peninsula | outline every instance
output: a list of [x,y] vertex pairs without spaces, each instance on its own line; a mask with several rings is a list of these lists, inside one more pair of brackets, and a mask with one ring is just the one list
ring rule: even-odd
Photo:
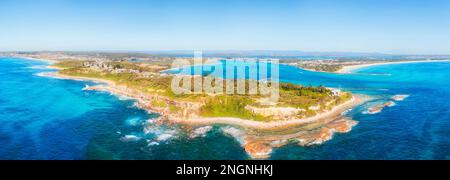
[[435,59],[410,59],[394,60],[390,59],[370,60],[366,59],[362,60],[337,59],[315,60],[314,61],[308,60],[285,60],[284,63],[289,65],[298,67],[309,71],[324,72],[328,72],[342,74],[348,74],[358,69],[374,66],[387,65],[396,64],[419,63],[445,62],[450,61],[447,58],[443,59],[437,58]]
[[[320,144],[331,139],[334,133],[347,133],[358,123],[343,117],[344,112],[363,102],[367,98],[338,90],[324,87],[309,87],[280,82],[280,98],[277,104],[268,105],[260,102],[264,99],[259,95],[211,95],[206,93],[183,95],[174,94],[170,88],[170,83],[175,75],[161,72],[170,68],[168,63],[124,59],[118,61],[105,58],[105,59],[66,60],[54,59],[58,61],[50,66],[59,70],[51,75],[59,78],[85,80],[100,82],[99,86],[85,86],[84,90],[106,91],[114,94],[121,95],[136,99],[138,107],[160,115],[158,122],[175,125],[182,125],[197,128],[213,125],[229,125],[227,134],[236,138],[241,142],[243,147],[252,158],[269,158],[273,149],[289,144],[296,143],[302,146],[308,146]],[[192,76],[192,78],[209,78],[202,76]],[[246,84],[254,80],[245,80]]]

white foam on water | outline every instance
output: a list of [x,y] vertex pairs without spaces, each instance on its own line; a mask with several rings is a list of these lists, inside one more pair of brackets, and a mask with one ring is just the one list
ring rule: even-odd
[[33,66],[27,67],[27,69],[38,69],[36,70],[50,69],[46,67],[48,66],[40,65],[37,65]]
[[48,72],[41,72],[39,73],[35,73],[34,75],[36,76],[50,78],[52,78],[59,79],[53,76]]
[[201,127],[196,129],[189,134],[189,136],[190,138],[205,137],[207,133],[211,131],[214,128],[211,126],[204,126],[206,127]]
[[354,109],[349,109],[341,113],[341,116],[345,116],[346,115]]
[[368,111],[363,111],[362,114],[367,114],[372,115],[381,113],[381,111],[377,112],[371,112],[367,110]]
[[158,142],[164,142],[169,140],[173,138],[175,136],[172,134],[162,134],[156,137],[158,138],[154,139]]
[[127,96],[121,95],[115,95],[119,100],[124,101],[128,100],[132,100],[133,98]]
[[389,91],[389,89],[376,89],[379,91]]
[[142,138],[135,135],[126,135],[121,138],[120,139],[121,141],[126,142],[135,142],[141,140]]
[[127,125],[132,126],[137,126],[142,124],[142,119],[138,117],[131,117],[133,118],[129,118],[125,121]]
[[147,141],[148,143],[147,147],[148,145],[149,147],[152,146],[156,146],[161,144],[159,142],[151,141]]
[[245,132],[237,128],[229,126],[228,126],[220,128],[225,135],[228,135],[234,138],[242,145],[246,144],[245,143]]
[[144,129],[144,133],[147,134],[161,134],[163,133],[163,129],[162,128],[152,124],[150,125],[146,125]]
[[148,141],[153,142],[157,142],[159,143],[171,140],[177,138],[178,138],[179,131],[176,128],[166,127],[162,125],[154,124],[154,121],[157,121],[152,119],[153,120],[148,120],[147,123],[144,128],[144,132],[147,136],[148,135],[152,136],[152,139]]

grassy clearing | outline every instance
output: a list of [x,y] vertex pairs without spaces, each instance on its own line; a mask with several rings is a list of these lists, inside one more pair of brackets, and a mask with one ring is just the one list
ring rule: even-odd
[[201,115],[207,117],[234,117],[244,119],[248,119],[262,121],[266,121],[269,119],[258,115],[253,114],[245,108],[247,105],[254,104],[253,100],[248,97],[242,96],[217,96],[207,100],[205,104],[201,109]]

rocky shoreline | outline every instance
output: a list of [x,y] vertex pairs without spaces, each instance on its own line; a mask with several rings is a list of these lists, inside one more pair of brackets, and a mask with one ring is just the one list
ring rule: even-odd
[[[357,95],[350,100],[342,104],[335,107],[331,110],[308,118],[284,121],[266,122],[261,122],[236,118],[208,118],[199,116],[196,112],[202,105],[201,103],[174,101],[162,96],[145,94],[136,90],[128,88],[124,86],[117,86],[114,82],[106,80],[93,78],[67,76],[58,73],[54,73],[50,75],[57,78],[98,82],[103,84],[92,86],[88,86],[83,89],[85,90],[104,91],[114,94],[128,97],[136,100],[138,107],[157,114],[161,115],[158,121],[162,123],[173,124],[179,124],[197,127],[203,127],[213,125],[228,125],[237,129],[235,130],[242,132],[232,136],[240,140],[242,146],[252,159],[268,159],[274,148],[278,148],[288,144],[295,143],[301,146],[309,146],[321,144],[331,139],[335,133],[345,133],[350,131],[358,122],[343,118],[342,113],[353,107],[363,103],[367,98]],[[166,102],[183,108],[176,113],[169,111],[167,107],[155,107],[150,104],[154,100]]]

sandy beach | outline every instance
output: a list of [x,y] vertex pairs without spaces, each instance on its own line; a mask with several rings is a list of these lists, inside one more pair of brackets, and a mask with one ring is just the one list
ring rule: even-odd
[[[95,78],[77,77],[64,75],[56,72],[50,72],[52,73],[47,73],[48,76],[61,79],[75,80],[80,81],[92,81],[92,82],[108,84],[110,86],[115,86],[115,83],[112,81],[101,79]],[[51,66],[47,68],[53,68]],[[55,69],[57,69],[56,67]]]
[[367,67],[377,66],[384,65],[402,64],[413,63],[425,63],[444,62],[450,62],[450,60],[424,60],[422,61],[407,61],[391,62],[377,63],[367,64],[355,65],[345,66],[341,69],[336,72],[336,73],[343,74],[347,74],[351,73],[356,70]]
[[327,119],[335,119],[341,117],[343,112],[365,102],[367,98],[363,97],[359,95],[354,95],[352,99],[346,102],[335,107],[331,110],[326,112],[321,113],[315,116],[302,119],[297,119],[285,121],[263,122],[255,121],[251,120],[247,120],[236,118],[223,117],[213,118],[203,118],[187,119],[173,118],[169,118],[169,120],[177,123],[193,125],[208,125],[217,124],[234,125],[247,128],[264,130],[277,129],[288,128],[292,126],[298,126],[303,124],[307,124]]

